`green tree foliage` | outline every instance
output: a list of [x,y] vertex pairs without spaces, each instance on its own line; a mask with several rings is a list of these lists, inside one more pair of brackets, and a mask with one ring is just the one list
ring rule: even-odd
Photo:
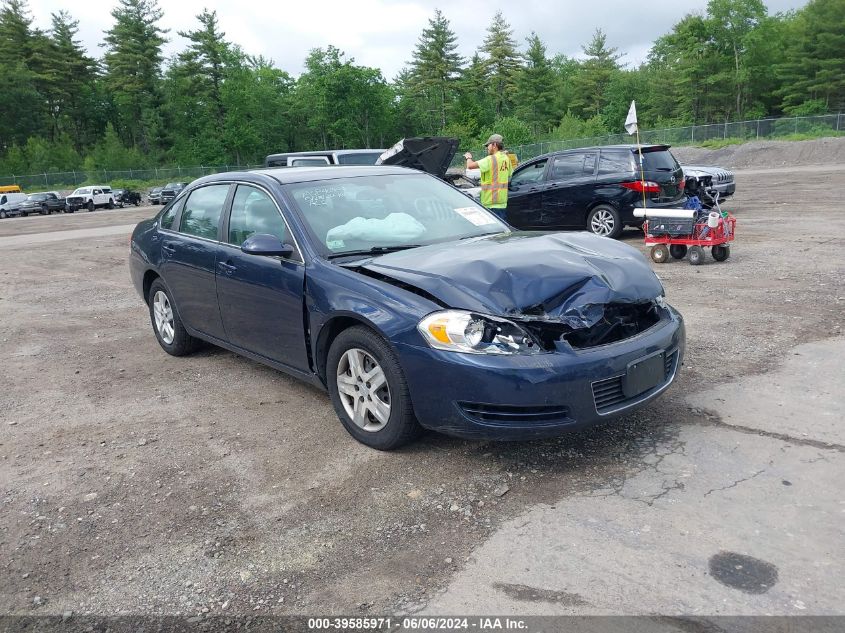
[[157,25],[163,14],[155,0],[119,0],[118,5],[111,14],[116,23],[106,33],[105,41],[107,48],[104,60],[106,71],[105,79],[114,102],[116,115],[114,123],[120,135],[129,146],[139,146],[145,154],[153,151],[162,127],[160,108],[162,104],[160,93],[162,54],[166,31]]
[[548,131],[557,121],[558,115],[555,109],[555,76],[546,52],[546,47],[537,34],[533,33],[526,39],[528,46],[524,58],[525,64],[518,76],[517,84],[516,113],[523,121],[529,125],[535,138]]
[[489,25],[481,50],[486,56],[487,76],[489,84],[488,93],[493,102],[495,115],[499,117],[504,116],[512,112],[517,91],[517,81],[521,66],[521,59],[510,25],[504,18],[502,12],[498,11]]
[[845,109],[845,0],[811,0],[806,7],[797,13],[786,30],[786,35],[784,39],[785,49],[782,63],[775,68],[781,85],[777,91],[785,111],[796,114],[824,111],[840,111]]
[[637,100],[640,125],[646,129],[790,114],[807,115],[845,110],[845,0],[810,0],[803,8],[784,14],[768,15],[762,0],[709,0],[703,12],[686,15],[654,43],[646,62],[635,68],[620,64],[621,55],[600,29],[583,45],[584,56],[573,58],[549,49],[535,33],[528,34],[521,49],[502,13],[497,13],[467,61],[460,57],[457,38],[445,13],[437,10],[423,27],[407,67],[388,83],[378,69],[360,65],[333,46],[310,50],[302,75],[293,78],[270,59],[249,56],[226,36],[215,12],[204,10],[178,34],[179,50],[165,61],[162,51],[166,36],[157,0],[115,0],[111,24],[105,24],[102,57],[94,60],[79,42],[78,23],[68,11],[56,12],[48,25],[35,25],[26,0],[0,0],[0,71],[5,79],[0,97],[0,173],[20,174],[78,170],[82,164],[89,171],[163,165],[257,165],[268,153],[327,148],[385,147],[404,136],[443,134],[460,137],[463,148],[475,151],[492,132],[503,134],[509,146],[550,139],[587,139],[621,131],[631,99]]
[[583,49],[586,59],[581,65],[579,72],[573,77],[574,87],[574,97],[572,103],[572,109],[586,118],[600,113],[607,103],[607,96],[605,92],[613,77],[620,69],[618,62],[622,55],[618,54],[616,48],[608,47],[606,35],[601,29],[596,29],[592,39]]
[[428,118],[428,128],[433,131],[445,128],[447,124],[447,115],[454,97],[457,80],[460,74],[463,59],[457,52],[457,37],[450,27],[449,21],[438,8],[423,31],[414,50],[408,80],[409,96],[418,100],[418,107],[422,109],[424,120]]

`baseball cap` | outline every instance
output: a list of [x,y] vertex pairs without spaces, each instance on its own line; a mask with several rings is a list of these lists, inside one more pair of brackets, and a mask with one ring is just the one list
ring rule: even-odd
[[503,137],[498,134],[492,134],[489,138],[484,145],[486,147],[493,143],[502,144],[503,146]]

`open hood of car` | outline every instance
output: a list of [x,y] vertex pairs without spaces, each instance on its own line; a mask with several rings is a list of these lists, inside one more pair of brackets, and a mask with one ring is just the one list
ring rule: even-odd
[[604,306],[610,304],[651,302],[664,293],[662,285],[639,251],[621,242],[587,233],[553,233],[517,232],[454,242],[449,242],[386,254],[353,265],[388,282],[392,280],[420,289],[449,308],[464,309],[483,314],[529,320],[544,320],[561,322],[574,329],[591,327],[603,318]]
[[448,137],[414,137],[403,139],[382,154],[377,161],[376,165],[389,165],[409,167],[432,174],[443,179],[459,146],[459,139]]

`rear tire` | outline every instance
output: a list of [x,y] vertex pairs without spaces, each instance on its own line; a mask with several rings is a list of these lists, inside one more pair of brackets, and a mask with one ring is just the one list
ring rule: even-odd
[[[328,353],[326,369],[328,390],[336,413],[349,434],[361,443],[378,450],[391,450],[406,444],[416,438],[422,431],[414,413],[406,380],[396,355],[388,343],[368,327],[356,326],[341,332],[333,342]],[[383,380],[382,386],[370,386],[378,380]]]
[[156,279],[151,285],[147,299],[151,322],[156,338],[164,351],[173,356],[182,356],[190,354],[199,347],[200,341],[188,334],[174,305],[169,291],[161,279]]
[[686,245],[681,245],[675,244],[669,246],[669,252],[672,258],[679,260],[683,259],[686,256],[688,249]]
[[8,216],[5,210],[0,210],[0,219],[6,219]]
[[593,208],[587,216],[587,230],[597,235],[613,238],[618,238],[621,234],[624,228],[618,211],[609,205],[600,204]]
[[111,210],[115,208],[115,204],[113,200],[114,199],[109,199],[109,201],[107,205],[107,208]]
[[669,254],[669,250],[665,244],[658,244],[653,246],[652,246],[650,254],[651,258],[654,262],[659,264],[664,263],[668,260]]
[[729,246],[725,245],[716,245],[711,248],[711,253],[714,259],[719,262],[722,262],[728,259],[730,255],[730,250]]
[[689,263],[692,265],[699,265],[703,263],[705,258],[705,253],[703,248],[699,246],[693,246],[689,248],[688,255]]

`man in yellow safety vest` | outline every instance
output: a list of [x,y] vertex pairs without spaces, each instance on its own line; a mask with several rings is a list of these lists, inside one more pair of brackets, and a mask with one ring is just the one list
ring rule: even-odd
[[499,217],[504,220],[508,194],[508,183],[513,169],[509,157],[503,150],[504,144],[502,135],[492,134],[485,144],[488,155],[478,161],[473,160],[472,154],[468,152],[464,154],[467,169],[479,169],[481,177],[481,204],[492,211]]

